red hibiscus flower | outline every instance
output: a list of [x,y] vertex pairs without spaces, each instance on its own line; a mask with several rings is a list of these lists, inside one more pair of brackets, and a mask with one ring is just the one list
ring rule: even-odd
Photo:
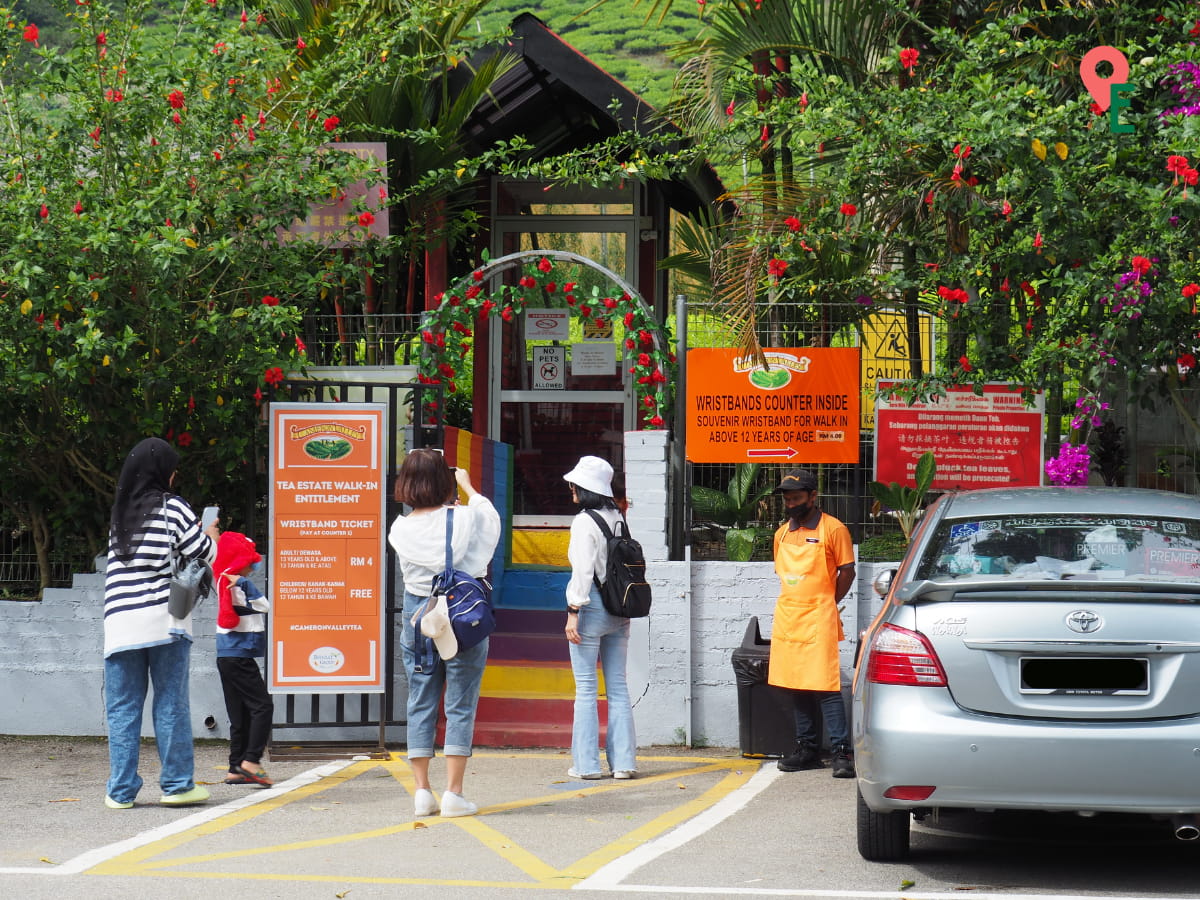
[[1137,273],[1139,278],[1150,270],[1151,266],[1151,260],[1143,256],[1137,255],[1132,258],[1131,263],[1132,270]]
[[913,70],[918,63],[920,55],[919,51],[913,48],[905,48],[900,50],[899,57],[900,64],[907,70],[910,77],[913,73]]
[[269,385],[277,385],[283,381],[285,377],[283,371],[280,367],[271,367],[266,370],[263,377],[265,382]]
[[336,116],[330,116],[324,120],[323,127],[326,132],[331,132],[335,130],[340,123],[340,119]]
[[294,337],[297,352],[302,355],[305,355],[307,350],[306,345],[298,335]]
[[1198,294],[1200,294],[1200,283],[1193,282],[1187,285],[1182,288],[1182,296],[1189,299],[1194,297]]
[[972,371],[972,366],[967,356],[965,355],[960,357],[959,362],[961,368],[963,372],[968,372]]
[[840,205],[840,213],[848,217],[851,217],[857,214],[858,210],[855,204],[845,202]]
[[1178,368],[1182,370],[1190,371],[1196,367],[1196,359],[1194,355],[1189,353],[1184,353],[1176,361]]
[[171,108],[176,109],[180,109],[184,107],[185,103],[185,98],[183,93],[178,90],[172,90],[168,96],[168,102]]
[[788,264],[785,260],[773,258],[768,262],[768,274],[777,282],[785,275]]
[[370,211],[359,214],[358,221],[359,225],[365,228],[371,226],[376,220],[375,216]]
[[307,48],[307,44],[302,38],[298,37],[296,43],[296,47],[297,51],[302,51]]
[[192,436],[189,432],[185,431],[178,434],[176,441],[177,444],[182,447],[189,447],[192,443]]
[[32,23],[25,26],[23,33],[24,40],[38,46],[39,30],[37,25]]
[[802,224],[799,219],[794,216],[789,216],[784,221],[784,223],[792,233],[798,232],[801,228]]
[[49,211],[47,205],[43,203],[40,207],[38,214],[43,220],[47,219],[49,215]]
[[277,306],[280,302],[279,298],[272,295],[264,295],[261,301],[263,305],[272,306]]

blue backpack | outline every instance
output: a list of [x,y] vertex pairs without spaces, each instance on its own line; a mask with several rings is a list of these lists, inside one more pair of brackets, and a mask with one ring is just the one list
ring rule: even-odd
[[461,651],[476,646],[495,630],[495,619],[490,599],[492,588],[486,578],[476,578],[453,567],[451,543],[453,531],[453,507],[447,509],[446,524],[446,559],[445,570],[433,578],[431,596],[445,595],[452,628]]

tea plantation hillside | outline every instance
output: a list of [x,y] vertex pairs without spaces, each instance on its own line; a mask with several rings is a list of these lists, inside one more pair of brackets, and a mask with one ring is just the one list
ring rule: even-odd
[[485,28],[500,28],[523,12],[533,13],[553,31],[652,105],[661,108],[668,97],[676,68],[665,52],[672,44],[695,37],[702,26],[694,4],[677,2],[664,19],[657,12],[647,20],[652,4],[651,0],[644,0],[635,7],[634,0],[611,0],[581,16],[593,0],[542,0],[536,5],[526,0],[494,0],[483,20]]

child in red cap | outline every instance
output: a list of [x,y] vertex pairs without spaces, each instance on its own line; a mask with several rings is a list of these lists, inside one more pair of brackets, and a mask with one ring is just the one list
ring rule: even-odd
[[229,773],[225,779],[226,784],[258,784],[269,788],[273,783],[261,766],[261,760],[271,733],[274,706],[256,659],[266,656],[265,615],[271,604],[247,575],[261,565],[262,558],[251,539],[238,532],[226,531],[221,533],[213,569],[218,586],[219,605],[216,642],[218,668],[230,724]]

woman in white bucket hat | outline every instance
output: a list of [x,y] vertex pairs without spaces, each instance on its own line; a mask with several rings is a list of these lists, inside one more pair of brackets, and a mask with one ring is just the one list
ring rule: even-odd
[[580,510],[571,523],[568,553],[572,573],[566,591],[567,620],[565,629],[576,687],[572,739],[572,766],[568,772],[569,777],[594,780],[602,777],[599,753],[599,730],[597,660],[604,674],[608,711],[606,757],[614,778],[625,779],[636,777],[636,737],[626,674],[630,619],[608,614],[600,598],[597,583],[606,576],[607,546],[600,529],[587,510],[595,510],[611,530],[622,517],[612,495],[613,468],[606,460],[586,455],[564,477]]
[[[446,509],[454,505],[451,545],[454,567],[476,577],[484,575],[500,537],[500,517],[490,500],[475,490],[465,469],[450,469],[439,450],[419,449],[408,452],[395,484],[395,499],[412,507],[410,514],[398,517],[391,525],[388,541],[397,554],[404,583],[403,622],[403,661],[408,683],[407,720],[407,752],[415,781],[414,810],[417,817],[440,813],[444,818],[473,815],[478,807],[463,797],[463,779],[472,748],[475,717],[490,641],[460,651],[442,604],[422,620],[423,634],[417,634],[412,616],[428,604],[434,576],[445,569]],[[444,689],[446,724],[444,744],[448,786],[439,801],[430,788],[429,770],[434,751],[436,723]],[[467,506],[455,506],[458,483],[468,498]]]

